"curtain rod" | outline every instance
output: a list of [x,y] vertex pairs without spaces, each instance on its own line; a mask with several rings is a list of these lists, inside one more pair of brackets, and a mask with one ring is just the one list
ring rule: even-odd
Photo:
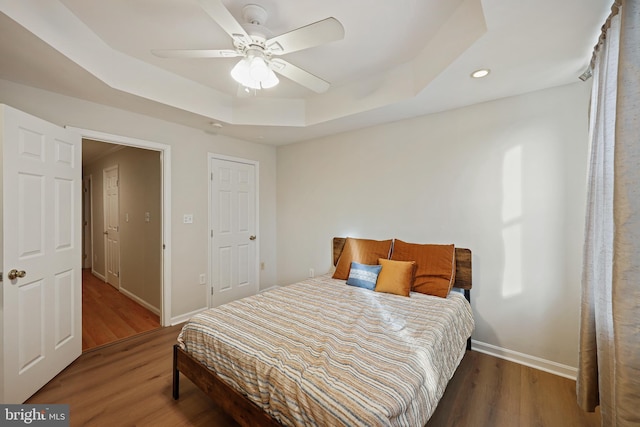
[[595,65],[597,55],[601,46],[606,38],[606,33],[610,27],[612,18],[618,14],[622,1],[623,0],[615,0],[611,7],[611,11],[605,22],[602,26],[600,35],[597,43],[594,47],[590,63],[587,69],[579,77],[580,80],[585,81],[592,77],[592,71]]

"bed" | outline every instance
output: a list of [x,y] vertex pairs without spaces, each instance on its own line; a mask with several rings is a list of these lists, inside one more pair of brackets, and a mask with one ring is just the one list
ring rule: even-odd
[[[455,288],[445,298],[411,292],[410,298],[346,285],[344,280],[335,279],[329,274],[309,279],[208,310],[193,317],[183,328],[174,347],[173,370],[173,398],[179,399],[179,381],[181,372],[207,394],[242,426],[317,425],[424,425],[433,412],[449,381],[469,345],[473,322],[470,305],[471,273],[471,251],[455,247]],[[333,264],[337,266],[347,239],[333,238]]]

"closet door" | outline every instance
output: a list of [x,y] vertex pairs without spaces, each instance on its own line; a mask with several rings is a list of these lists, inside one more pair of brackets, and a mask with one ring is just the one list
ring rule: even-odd
[[210,274],[212,279],[210,307],[214,307],[238,299],[256,294],[259,288],[258,277],[256,194],[256,164],[236,159],[210,158],[211,183],[210,188],[210,208],[211,270]]

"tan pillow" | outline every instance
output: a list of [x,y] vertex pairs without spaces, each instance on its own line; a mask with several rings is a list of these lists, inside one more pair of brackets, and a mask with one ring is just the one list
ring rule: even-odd
[[389,259],[392,241],[391,239],[382,241],[363,239],[352,238],[348,237],[345,242],[344,247],[337,264],[336,269],[332,277],[335,279],[348,280],[351,263],[355,261],[361,264],[372,265],[377,265],[379,258]]
[[393,252],[390,259],[394,260],[411,261],[416,261],[416,271],[412,291],[446,298],[455,281],[455,249],[453,244],[449,245],[419,244],[408,243],[397,239],[394,241]]
[[415,262],[411,261],[396,261],[380,258],[378,261],[382,268],[379,274],[375,289],[376,292],[384,292],[409,297],[415,270]]

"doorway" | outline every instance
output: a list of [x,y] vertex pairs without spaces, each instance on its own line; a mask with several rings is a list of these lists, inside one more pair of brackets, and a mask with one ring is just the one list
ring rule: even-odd
[[83,141],[83,180],[85,187],[83,194],[88,203],[82,211],[89,214],[82,224],[91,224],[90,232],[83,232],[85,253],[91,262],[83,261],[83,350],[108,343],[163,326],[164,265],[166,261],[163,246],[163,234],[166,228],[163,202],[165,198],[163,163],[164,151],[122,144],[112,141],[89,139],[85,137]]

